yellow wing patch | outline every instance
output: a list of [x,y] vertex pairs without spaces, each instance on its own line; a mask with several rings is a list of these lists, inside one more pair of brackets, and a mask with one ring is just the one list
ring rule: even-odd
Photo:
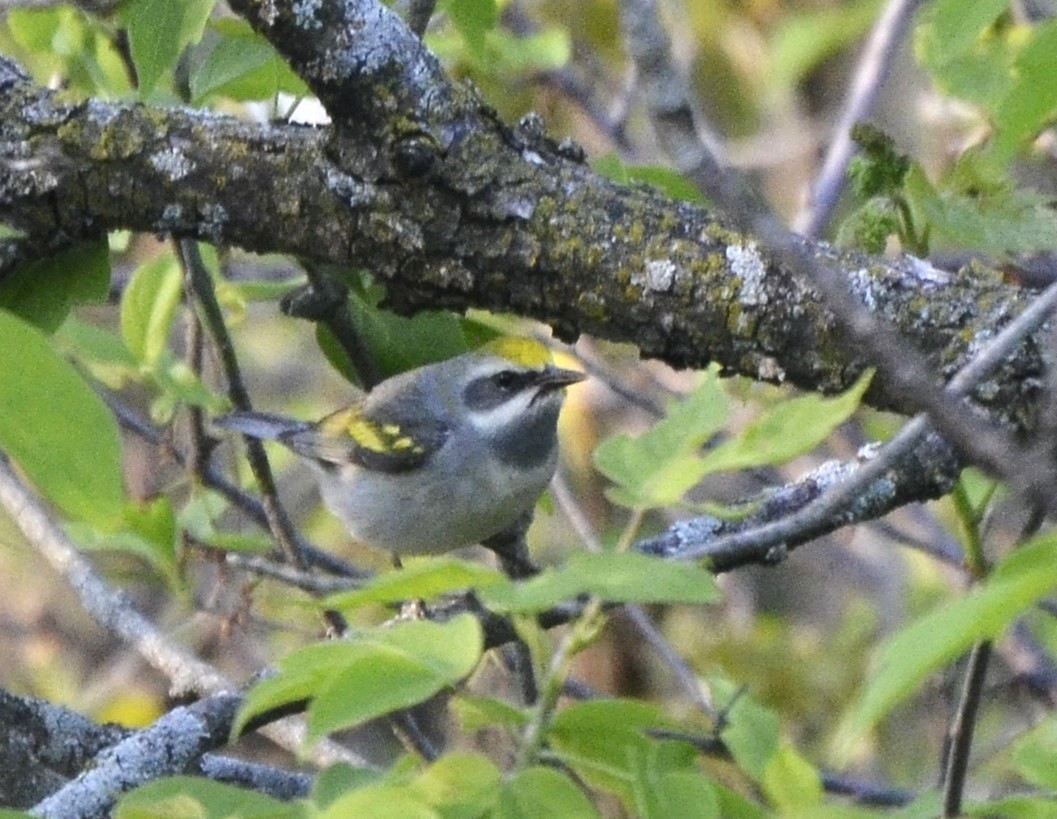
[[378,454],[399,453],[424,454],[425,449],[395,424],[381,424],[363,417],[355,407],[333,413],[318,424],[323,437],[338,436],[346,436],[358,446]]
[[484,345],[481,349],[503,357],[517,365],[534,369],[542,368],[553,363],[553,358],[548,348],[536,340],[526,337],[516,337],[510,336],[495,339]]

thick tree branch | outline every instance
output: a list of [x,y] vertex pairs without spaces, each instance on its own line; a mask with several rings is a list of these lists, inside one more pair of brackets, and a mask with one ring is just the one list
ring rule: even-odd
[[[388,284],[390,302],[399,309],[480,307],[516,312],[550,322],[564,338],[583,332],[636,343],[645,356],[661,358],[678,367],[722,363],[727,372],[829,392],[848,386],[864,367],[864,359],[844,342],[817,293],[756,245],[700,207],[669,200],[650,188],[626,188],[598,176],[542,136],[533,124],[511,130],[494,120],[486,107],[443,147],[436,166],[423,175],[373,180],[351,173],[330,155],[336,134],[323,129],[251,124],[198,112],[88,102],[67,105],[0,62],[0,220],[53,242],[86,239],[106,230],[125,229],[192,237],[262,252],[284,252],[317,262],[367,267]],[[843,271],[856,299],[928,356],[940,374],[949,376],[990,335],[1023,309],[1030,294],[972,267],[954,276],[908,256],[891,263],[803,240],[803,251]],[[1001,417],[1023,428],[1029,426],[1040,363],[1035,344],[1028,344],[976,396]],[[377,148],[342,136],[342,162],[377,167]],[[878,384],[867,398],[880,407],[907,410]]]

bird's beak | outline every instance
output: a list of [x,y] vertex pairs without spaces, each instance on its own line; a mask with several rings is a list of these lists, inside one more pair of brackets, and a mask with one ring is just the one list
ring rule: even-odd
[[578,371],[560,368],[553,366],[547,366],[538,374],[536,384],[539,396],[585,380],[586,375]]

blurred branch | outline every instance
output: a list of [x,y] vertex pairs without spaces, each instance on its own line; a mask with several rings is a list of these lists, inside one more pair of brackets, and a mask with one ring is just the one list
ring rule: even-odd
[[[1022,446],[1007,430],[967,411],[964,401],[953,392],[941,390],[935,366],[913,346],[903,333],[866,304],[849,284],[849,271],[813,250],[806,241],[788,231],[761,202],[741,177],[718,166],[708,147],[698,140],[688,105],[678,101],[687,97],[686,85],[671,67],[669,41],[659,22],[653,0],[621,0],[620,9],[625,38],[646,88],[658,89],[663,82],[665,93],[649,98],[657,135],[674,165],[746,232],[758,241],[792,274],[812,283],[823,296],[841,330],[844,343],[862,349],[877,368],[884,393],[900,401],[902,407],[928,412],[932,423],[957,450],[959,455],[1001,476],[1030,503],[1053,512],[1057,505],[1050,488],[1057,482],[1057,472],[1048,453]],[[922,261],[929,272],[935,270]]]
[[834,134],[818,178],[812,188],[807,206],[794,220],[794,229],[805,236],[816,237],[825,229],[838,202],[846,181],[847,168],[856,148],[850,136],[853,126],[868,117],[886,80],[898,48],[902,44],[912,16],[924,0],[889,0],[870,34],[854,74],[847,99],[834,129]]

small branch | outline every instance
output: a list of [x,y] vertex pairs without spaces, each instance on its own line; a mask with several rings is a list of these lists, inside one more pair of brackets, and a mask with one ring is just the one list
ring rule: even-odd
[[20,481],[5,456],[0,453],[0,503],[27,539],[65,579],[77,595],[86,611],[110,632],[135,648],[150,666],[164,674],[171,683],[171,692],[178,697],[202,691],[231,691],[236,687],[222,674],[164,636],[145,618],[135,610],[124,595],[115,592],[102,582],[78,551],[75,545],[49,515],[41,503]]
[[[104,390],[96,390],[115,416],[122,427],[152,445],[162,448],[167,456],[172,458],[182,467],[185,463],[184,456],[157,427],[131,410],[111,393]],[[199,478],[205,486],[217,491],[233,506],[248,516],[263,529],[269,530],[268,519],[263,505],[257,498],[242,490],[228,479],[213,462],[209,460]],[[370,574],[309,543],[299,532],[295,532],[301,552],[313,567],[343,578],[365,578]]]
[[[706,517],[677,523],[664,534],[638,544],[640,550],[669,557],[685,559],[708,557],[714,570],[720,573],[748,562],[771,564],[781,561],[790,549],[839,527],[872,518],[899,505],[909,482],[914,483],[926,476],[938,495],[948,491],[959,471],[942,441],[929,433],[929,417],[921,413],[912,420],[881,449],[881,455],[860,466],[825,465],[794,486],[812,488],[807,498],[786,486],[768,498],[756,513],[734,523]],[[986,347],[951,379],[945,391],[951,400],[960,400],[1047,319],[1057,305],[1057,283],[1042,293]],[[922,498],[924,486],[914,486],[910,493]],[[779,516],[786,501],[796,511]],[[916,461],[912,464],[903,462],[904,458]]]
[[227,742],[233,720],[242,699],[239,695],[219,693],[189,706],[172,709],[147,729],[138,732],[100,754],[93,766],[68,784],[33,807],[31,815],[61,819],[92,819],[109,816],[114,803],[121,794],[161,776],[182,773],[204,753]]
[[850,131],[856,123],[868,117],[886,80],[898,48],[903,40],[911,19],[923,0],[889,0],[871,33],[856,68],[848,98],[834,129],[834,135],[818,179],[812,189],[808,205],[794,220],[794,230],[806,236],[817,237],[828,223],[837,204],[846,181],[846,170],[855,150]]
[[991,642],[985,641],[977,644],[970,653],[965,675],[964,686],[956,714],[948,735],[947,754],[944,764],[943,799],[943,818],[961,816],[961,808],[972,740],[992,646]]
[[[210,275],[203,262],[195,243],[189,240],[178,242],[178,255],[184,270],[187,292],[200,307],[205,324],[219,355],[227,382],[229,396],[237,409],[248,410],[252,409],[249,395],[243,383],[237,357],[212,285]],[[308,566],[300,549],[294,528],[279,501],[274,480],[263,444],[259,440],[245,436],[248,461],[261,492],[265,514],[271,531],[277,542],[291,564],[302,570]]]
[[348,302],[348,290],[345,285],[322,273],[313,264],[306,264],[305,268],[310,284],[284,296],[280,303],[280,309],[284,314],[320,323],[329,330],[341,347],[357,376],[361,387],[369,391],[383,379],[378,366],[350,313]]
[[419,38],[423,36],[434,13],[437,0],[401,0],[393,6],[404,18],[410,30]]

